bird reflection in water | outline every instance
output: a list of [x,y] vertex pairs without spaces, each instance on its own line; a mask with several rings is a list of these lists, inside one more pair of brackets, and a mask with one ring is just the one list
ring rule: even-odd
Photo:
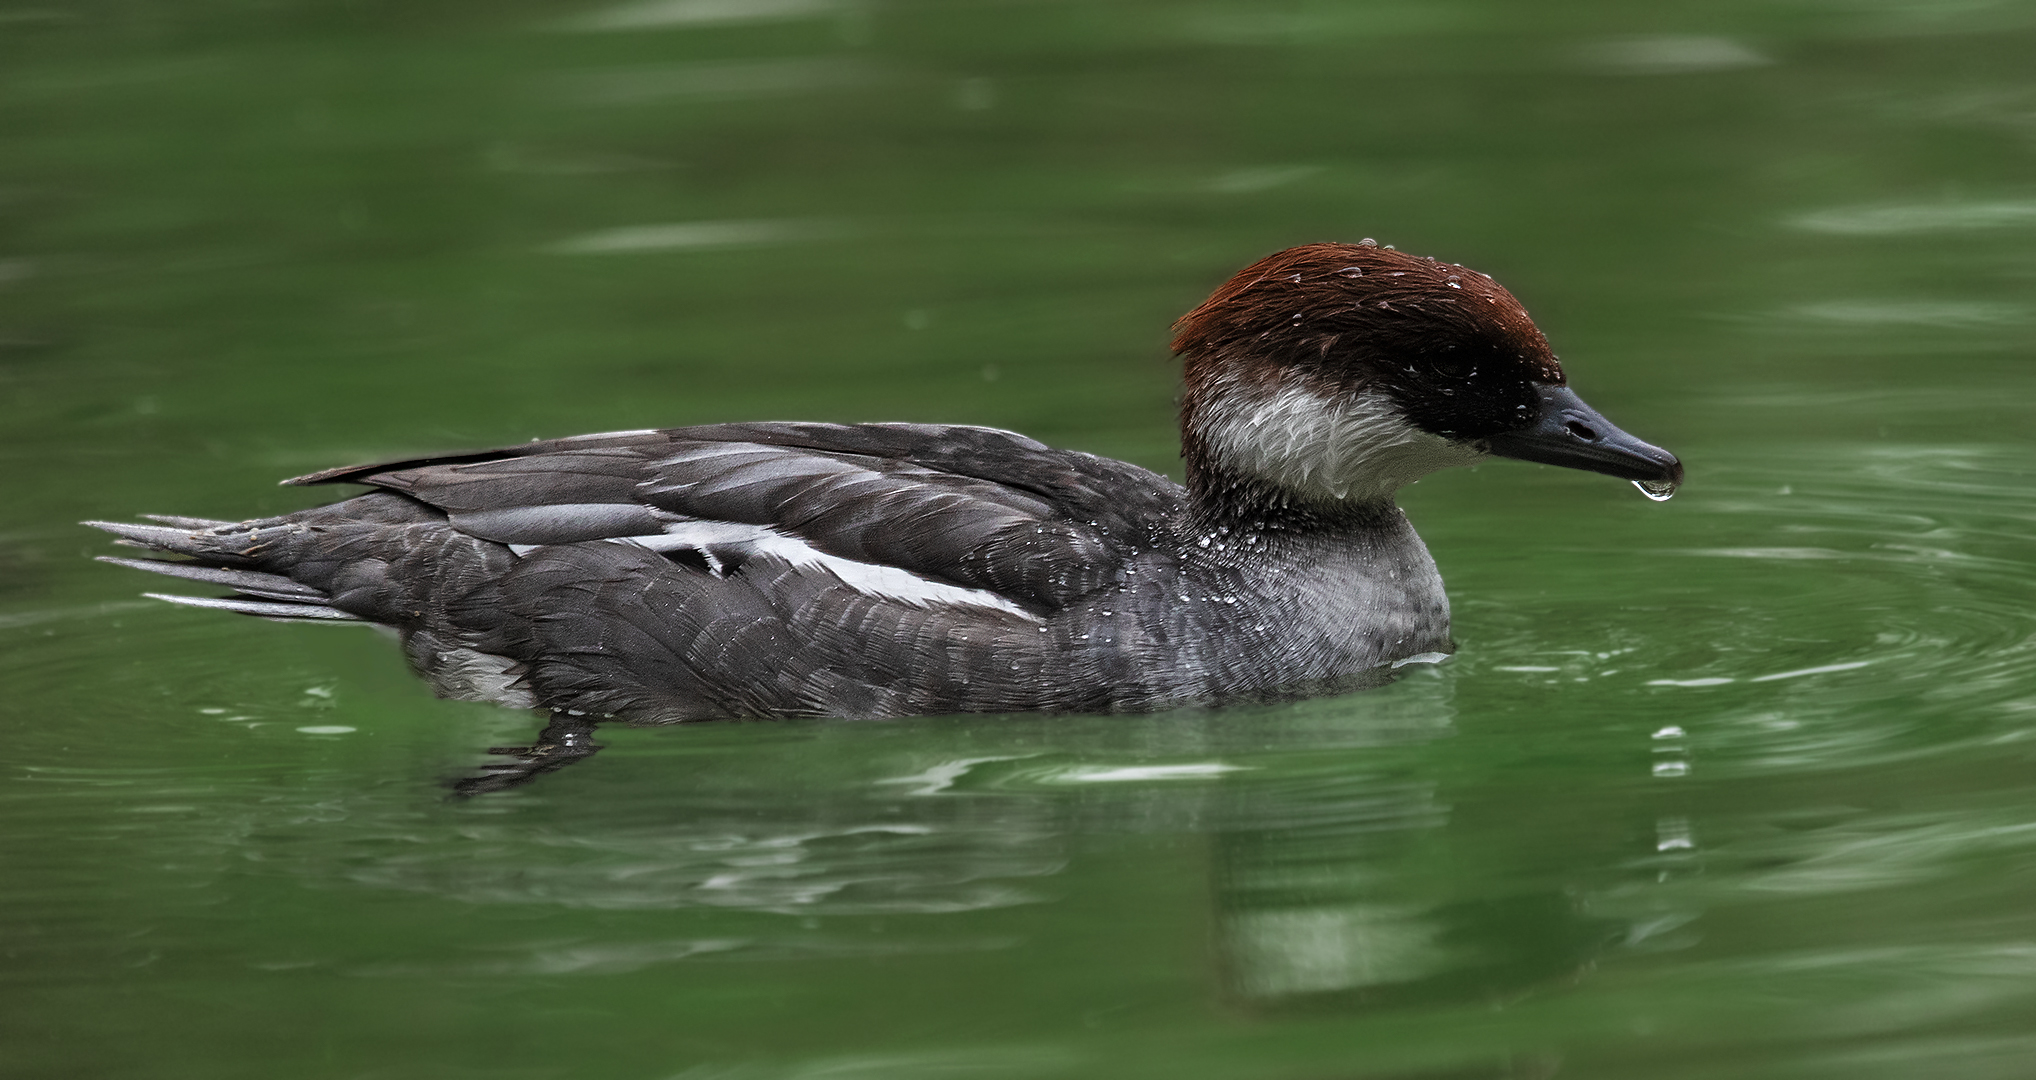
[[[1463,1001],[1499,1002],[1580,972],[1621,935],[1624,925],[1591,915],[1577,897],[1522,868],[1537,852],[1475,850],[1486,831],[1450,828],[1457,800],[1392,746],[1428,742],[1454,730],[1446,680],[1425,680],[1364,701],[1366,719],[1356,722],[1351,701],[1301,706],[1276,729],[1304,753],[1305,772],[1252,771],[1225,785],[1210,844],[1218,977],[1231,1006],[1250,1013],[1342,1013]],[[1466,893],[1464,866],[1480,866],[1473,889]],[[1474,814],[1506,813],[1503,808],[1478,807]],[[1319,711],[1318,725],[1294,722]]]

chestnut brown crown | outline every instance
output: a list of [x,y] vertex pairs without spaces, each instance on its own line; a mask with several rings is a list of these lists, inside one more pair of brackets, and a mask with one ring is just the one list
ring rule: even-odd
[[1545,338],[1516,298],[1487,275],[1456,265],[1365,243],[1315,243],[1284,250],[1249,265],[1175,323],[1173,348],[1185,363],[1184,420],[1190,420],[1201,398],[1226,383],[1254,383],[1267,387],[1293,380],[1325,397],[1342,398],[1374,390],[1388,395],[1410,423],[1432,434],[1467,442],[1530,424],[1539,406],[1538,387],[1563,385],[1566,377]]

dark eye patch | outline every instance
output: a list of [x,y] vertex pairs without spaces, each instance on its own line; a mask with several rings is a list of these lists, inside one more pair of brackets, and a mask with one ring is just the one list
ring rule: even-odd
[[1430,363],[1436,375],[1442,379],[1462,381],[1469,379],[1475,371],[1475,361],[1470,357],[1461,354],[1456,350],[1452,349],[1432,357]]
[[1522,427],[1533,420],[1539,398],[1526,366],[1500,348],[1479,343],[1414,356],[1384,373],[1377,384],[1394,399],[1409,422],[1429,433],[1459,440],[1475,440]]

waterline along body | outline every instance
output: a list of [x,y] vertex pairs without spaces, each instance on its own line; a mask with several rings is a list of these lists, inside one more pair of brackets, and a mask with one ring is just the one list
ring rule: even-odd
[[173,560],[110,560],[231,590],[229,598],[162,598],[267,617],[371,622],[397,631],[409,660],[442,694],[578,716],[657,723],[766,716],[869,716],[1008,711],[1131,711],[1323,693],[1375,683],[1397,663],[1451,650],[1448,604],[1433,560],[1393,500],[1398,488],[1432,471],[1498,455],[1601,472],[1667,491],[1682,478],[1678,459],[1613,427],[1572,392],[1547,342],[1514,297],[1484,274],[1365,242],[1294,247],[1246,268],[1178,322],[1173,346],[1186,365],[1181,418],[1186,487],[1145,469],[983,427],[904,424],[737,423],[595,435],[322,472],[290,484],[359,483],[376,490],[313,510],[240,523],[161,517],[155,525],[92,523]]

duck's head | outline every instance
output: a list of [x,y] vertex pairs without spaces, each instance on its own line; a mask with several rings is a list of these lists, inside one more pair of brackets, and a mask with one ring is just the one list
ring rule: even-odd
[[1278,252],[1244,269],[1176,324],[1173,347],[1186,364],[1182,424],[1191,490],[1204,499],[1247,490],[1288,505],[1328,510],[1389,502],[1395,489],[1437,469],[1496,455],[1599,472],[1667,491],[1682,480],[1678,458],[1613,426],[1572,391],[1545,338],[1510,292],[1485,275],[1458,265],[1408,255],[1368,240],[1360,244],[1318,243]]

